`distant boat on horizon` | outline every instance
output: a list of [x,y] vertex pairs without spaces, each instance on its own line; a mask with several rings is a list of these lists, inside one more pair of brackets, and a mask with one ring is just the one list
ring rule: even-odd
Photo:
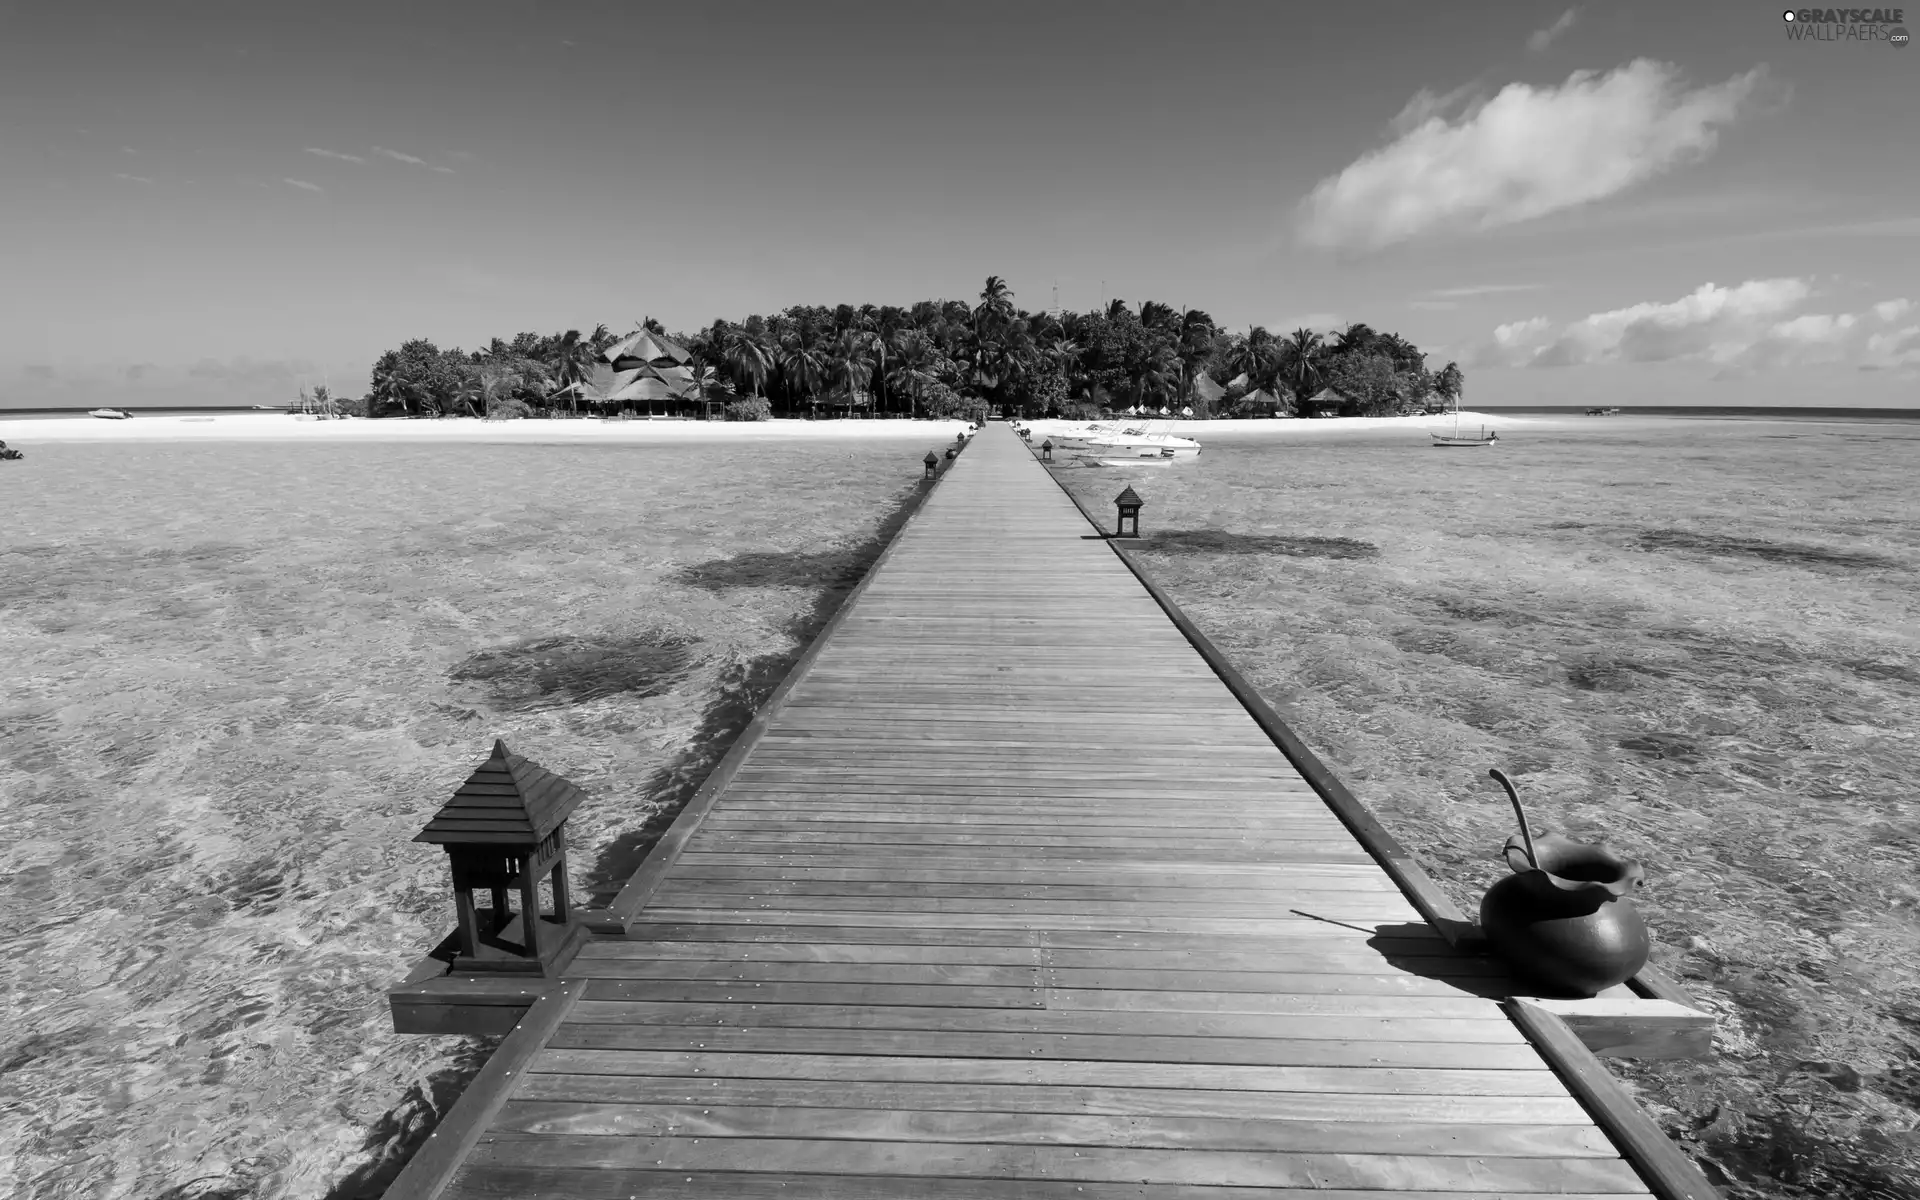
[[110,408],[101,408],[88,411],[87,415],[100,419],[119,420],[130,419],[133,415],[130,411]]

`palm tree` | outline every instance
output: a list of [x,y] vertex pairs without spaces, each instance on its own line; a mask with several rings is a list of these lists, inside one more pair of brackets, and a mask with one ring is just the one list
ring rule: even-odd
[[1142,327],[1162,333],[1171,333],[1175,327],[1177,319],[1173,309],[1166,304],[1156,301],[1146,301],[1141,307],[1139,318]]
[[1014,313],[1013,294],[1000,276],[988,276],[980,296],[980,304],[972,311],[972,323],[977,336],[996,331],[1012,319]]
[[810,321],[798,322],[782,340],[778,360],[781,381],[791,397],[805,396],[818,409],[818,392],[828,373],[828,361],[818,334]]
[[730,329],[720,349],[725,363],[736,381],[749,383],[755,398],[761,397],[764,385],[773,366],[773,357],[762,337],[746,328]]
[[1191,405],[1193,383],[1200,369],[1212,355],[1216,333],[1212,318],[1202,310],[1190,309],[1181,314],[1177,344],[1177,351],[1182,367],[1181,397],[1184,404]]
[[840,333],[826,354],[827,377],[834,382],[836,391],[845,396],[849,418],[859,394],[866,390],[873,376],[871,334],[849,327]]
[[696,359],[688,368],[692,380],[687,393],[703,405],[703,419],[711,420],[711,408],[714,403],[723,403],[734,394],[732,384],[720,376],[715,366],[704,359]]
[[[557,387],[573,387],[573,410],[578,411],[577,397],[580,386],[587,380],[600,353],[590,339],[583,339],[579,330],[573,329],[547,339],[545,354],[539,357]],[[595,332],[596,336],[606,329],[601,325]]]
[[1249,390],[1265,389],[1272,383],[1280,362],[1280,352],[1272,336],[1264,327],[1252,326],[1246,338],[1237,340],[1226,356],[1225,369],[1235,376],[1245,375]]
[[937,372],[939,357],[934,341],[923,331],[915,329],[903,332],[898,340],[892,365],[886,377],[889,389],[906,397],[909,404],[909,417],[917,417],[919,403],[929,389],[940,381]]
[[1131,397],[1134,404],[1145,405],[1150,397],[1165,398],[1172,382],[1179,377],[1180,367],[1178,356],[1171,345],[1163,343],[1153,348],[1148,355],[1130,365],[1128,369]]
[[1457,413],[1464,382],[1464,376],[1456,362],[1450,361],[1434,378],[1434,392]]
[[482,368],[477,375],[477,390],[481,416],[491,416],[497,406],[524,383],[521,373],[499,368]]
[[1278,377],[1289,387],[1298,401],[1304,401],[1319,391],[1324,379],[1324,364],[1326,348],[1320,335],[1302,326],[1294,331],[1279,343]]

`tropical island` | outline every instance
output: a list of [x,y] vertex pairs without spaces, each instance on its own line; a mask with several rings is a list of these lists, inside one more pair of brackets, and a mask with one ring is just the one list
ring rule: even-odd
[[416,338],[382,354],[372,367],[370,392],[356,401],[331,395],[322,387],[300,397],[302,411],[369,417],[473,416],[494,419],[633,414],[736,420],[822,416],[983,419],[988,415],[1093,419],[1119,412],[1148,412],[1181,419],[1407,415],[1456,407],[1464,380],[1456,363],[1429,371],[1426,354],[1406,338],[1356,322],[1329,336],[1303,327],[1279,336],[1256,324],[1244,332],[1221,329],[1208,313],[1149,300],[1134,308],[1120,298],[1087,313],[1019,309],[1004,278],[989,276],[976,302],[925,299],[909,306],[804,305],[673,335],[651,319],[623,338],[601,325],[589,332],[521,333],[469,353]]

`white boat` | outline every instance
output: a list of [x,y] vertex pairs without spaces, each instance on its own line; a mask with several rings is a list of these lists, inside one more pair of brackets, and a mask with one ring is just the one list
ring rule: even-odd
[[1459,423],[1459,414],[1456,407],[1454,425],[1450,433],[1429,429],[1432,445],[1437,448],[1448,447],[1489,446],[1497,443],[1497,433],[1482,426],[1477,432],[1467,431],[1463,432]]
[[96,418],[114,420],[122,420],[131,418],[133,414],[129,411],[106,408],[89,410],[88,415]]
[[1054,435],[1055,447],[1077,457],[1101,461],[1181,459],[1197,456],[1202,448],[1197,440],[1173,436],[1167,421],[1147,425],[1094,427],[1087,432]]

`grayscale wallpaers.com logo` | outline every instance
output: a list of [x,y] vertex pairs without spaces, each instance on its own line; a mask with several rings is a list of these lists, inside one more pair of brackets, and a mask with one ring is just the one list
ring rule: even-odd
[[1881,41],[1903,48],[1911,41],[1904,23],[1904,9],[1843,9],[1818,8],[1783,11],[1789,41]]

